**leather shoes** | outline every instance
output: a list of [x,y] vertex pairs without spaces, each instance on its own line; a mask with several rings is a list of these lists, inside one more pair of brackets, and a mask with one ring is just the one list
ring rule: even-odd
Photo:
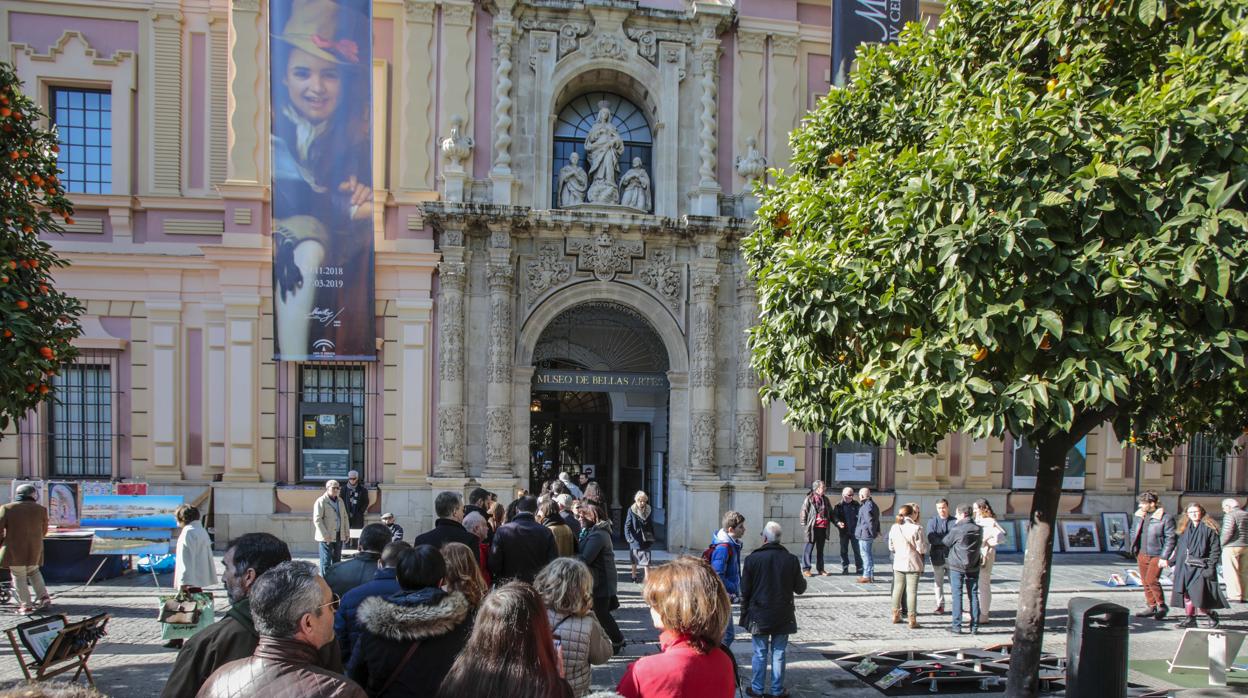
[[1140,618],[1155,617],[1158,611],[1157,607],[1151,606],[1147,608],[1134,614],[1135,616]]
[[802,574],[806,577],[812,577],[816,575],[811,571],[809,570],[804,570]]
[[1167,606],[1163,605],[1157,607],[1155,615],[1153,617],[1157,620],[1163,620],[1166,616],[1169,610]]
[[1203,625],[1206,628],[1213,629],[1219,627],[1220,621],[1218,614],[1213,611],[1209,611],[1208,614],[1207,619]]
[[938,606],[935,610],[935,614],[944,614],[945,612],[943,605],[942,606]]
[[1196,620],[1194,616],[1186,616],[1183,621],[1179,622],[1177,625],[1178,628],[1192,628],[1196,626]]
[[763,694],[756,691],[751,687],[747,687],[745,691],[746,695],[752,698],[763,698]]
[[858,584],[859,583],[869,583],[873,581],[868,578],[864,577],[860,577],[856,580]]

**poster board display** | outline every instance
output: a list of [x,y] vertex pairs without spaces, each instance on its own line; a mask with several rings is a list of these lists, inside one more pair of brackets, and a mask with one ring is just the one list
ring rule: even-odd
[[835,477],[837,482],[846,483],[873,482],[873,453],[869,452],[841,453],[837,452],[835,459]]
[[90,553],[94,555],[166,555],[170,553],[172,534],[170,530],[156,529],[132,529],[128,530],[95,530],[92,539]]
[[[1035,447],[1027,443],[1025,439],[1019,437],[1014,440],[1013,461],[1013,485],[1015,489],[1035,489],[1038,470],[1038,453]],[[1084,490],[1086,480],[1087,438],[1085,436],[1071,448],[1067,455],[1063,479],[1062,490]]]
[[102,528],[148,528],[171,529],[178,527],[174,514],[177,508],[184,503],[184,497],[180,495],[111,495],[84,497],[80,524],[85,527]]
[[49,515],[49,524],[58,528],[78,528],[80,518],[80,505],[79,482],[50,482],[47,486],[47,494],[46,505]]

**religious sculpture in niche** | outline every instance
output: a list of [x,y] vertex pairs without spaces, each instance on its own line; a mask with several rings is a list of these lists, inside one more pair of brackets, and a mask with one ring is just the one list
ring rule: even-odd
[[635,156],[632,161],[632,168],[621,178],[621,187],[623,191],[621,199],[622,205],[643,211],[650,211],[651,185],[650,177],[642,166],[642,159]]
[[619,192],[616,184],[619,168],[619,159],[624,150],[624,143],[618,131],[611,122],[611,113],[607,101],[601,101],[599,107],[597,121],[587,135],[585,145],[591,182],[588,194],[588,202],[594,203],[614,205],[619,203]]
[[569,156],[569,163],[560,169],[559,180],[559,192],[558,201],[560,207],[567,208],[585,203],[585,195],[588,188],[588,176],[580,164],[579,153],[573,151]]

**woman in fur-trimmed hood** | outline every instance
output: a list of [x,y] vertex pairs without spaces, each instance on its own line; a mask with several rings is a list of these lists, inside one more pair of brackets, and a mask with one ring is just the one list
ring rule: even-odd
[[347,668],[347,675],[364,687],[371,698],[435,694],[469,637],[471,630],[471,605],[461,592],[445,592],[440,588],[446,575],[445,560],[437,549],[429,545],[422,545],[404,553],[396,570],[401,591],[388,597],[372,597],[362,603],[356,616],[360,633]]

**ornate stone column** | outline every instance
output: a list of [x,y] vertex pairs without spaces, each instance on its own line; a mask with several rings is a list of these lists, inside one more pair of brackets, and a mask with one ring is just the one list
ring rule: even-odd
[[721,188],[716,178],[717,156],[718,91],[718,66],[721,41],[717,38],[718,24],[704,21],[701,26],[701,39],[697,47],[696,60],[700,75],[699,148],[699,181],[693,196],[691,211],[694,215],[715,216],[719,215],[718,198]]
[[698,257],[692,264],[692,329],[690,353],[690,474],[692,478],[712,476],[715,470],[715,446],[717,430],[715,402],[716,398],[716,341],[718,322],[716,301],[719,281],[718,246],[712,241],[703,241],[698,244]]
[[736,384],[737,391],[736,400],[735,430],[736,478],[763,480],[760,453],[761,431],[761,402],[758,392],[760,380],[750,364],[750,351],[748,341],[748,329],[756,323],[758,315],[757,296],[753,282],[747,274],[742,261],[737,280],[738,330],[738,342]]
[[435,471],[437,477],[462,478],[465,474],[464,462],[466,445],[464,383],[466,361],[464,351],[467,267],[468,253],[464,247],[464,231],[461,222],[448,220],[440,234],[440,247],[443,259],[438,265],[440,283],[437,301],[439,364],[438,441],[439,458]]
[[493,204],[498,205],[513,205],[519,183],[511,171],[512,115],[512,56],[516,23],[511,13],[512,1],[502,0],[498,3],[499,11],[493,22],[494,46],[496,61],[494,76],[494,98],[495,103],[493,123],[494,151],[493,165],[490,175],[493,185]]
[[509,223],[491,226],[487,272],[490,303],[490,338],[487,374],[486,441],[486,477],[509,477],[513,475],[512,454],[512,398],[514,351],[513,311],[514,273]]

